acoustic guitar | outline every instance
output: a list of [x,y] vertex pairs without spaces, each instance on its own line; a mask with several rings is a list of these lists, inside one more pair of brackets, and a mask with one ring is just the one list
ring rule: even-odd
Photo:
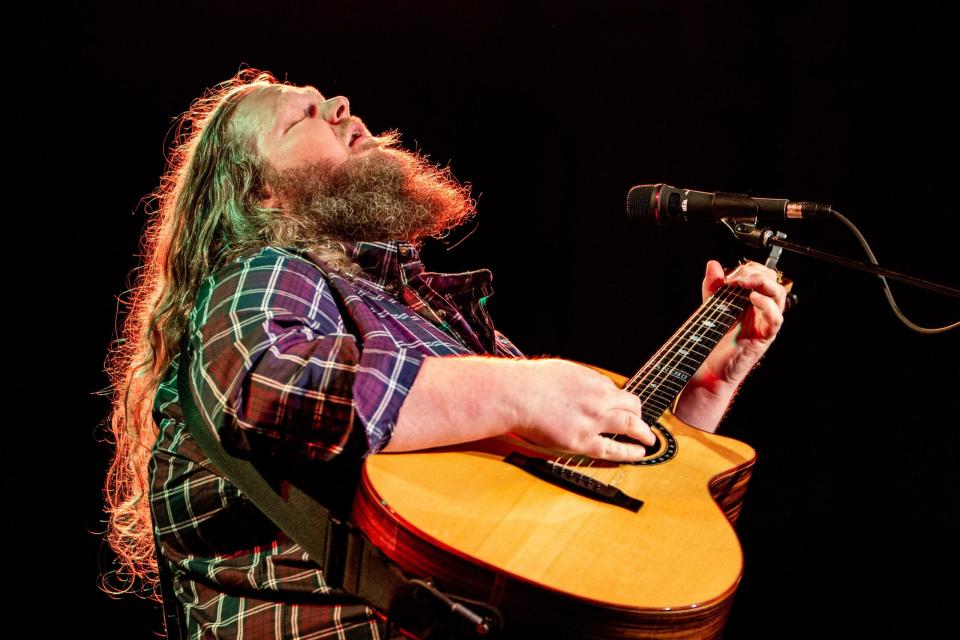
[[354,521],[373,543],[410,576],[431,578],[443,590],[500,607],[509,637],[630,638],[719,638],[742,573],[742,553],[734,528],[756,453],[747,444],[687,426],[668,411],[694,372],[749,305],[748,290],[725,285],[703,304],[632,378],[602,372],[643,401],[643,417],[658,438],[643,460],[633,463],[611,463],[547,450],[513,436],[412,453],[374,455],[366,460],[354,507]]

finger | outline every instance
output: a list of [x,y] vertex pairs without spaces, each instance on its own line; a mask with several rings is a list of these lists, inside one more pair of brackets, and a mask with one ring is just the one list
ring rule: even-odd
[[775,278],[777,272],[762,264],[753,261],[749,261],[741,264],[726,274],[726,280],[729,281],[739,278],[745,278],[760,273],[765,273]]
[[754,307],[764,318],[769,326],[769,333],[764,337],[771,337],[777,334],[783,322],[783,318],[782,307],[777,304],[774,300],[755,291],[750,294],[750,300]]
[[643,421],[641,417],[625,411],[615,411],[608,413],[608,419],[603,426],[603,432],[626,435],[647,445],[652,445],[657,441],[648,424]]
[[646,454],[646,450],[640,445],[619,441],[598,434],[593,441],[592,451],[587,452],[587,455],[599,459],[620,462],[633,461],[642,459]]
[[762,265],[759,269],[743,269],[727,278],[729,284],[756,291],[772,299],[781,311],[785,306],[787,291],[777,280],[776,273]]
[[612,409],[617,409],[629,412],[642,417],[642,412],[643,404],[639,397],[633,393],[617,388],[608,404],[607,408]]
[[706,266],[705,275],[702,284],[702,292],[703,300],[706,301],[718,288],[724,284],[724,272],[720,263],[714,260],[709,260]]

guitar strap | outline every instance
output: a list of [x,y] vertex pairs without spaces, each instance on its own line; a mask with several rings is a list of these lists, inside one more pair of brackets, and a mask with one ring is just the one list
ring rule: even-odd
[[[275,486],[268,482],[252,463],[229,454],[200,415],[189,382],[189,334],[185,331],[181,346],[181,360],[177,378],[179,397],[185,423],[190,434],[213,464],[281,530],[308,553],[311,559],[322,568],[326,584],[347,594],[361,598],[388,616],[397,612],[403,603],[410,599],[411,582],[349,522],[337,516],[292,481],[284,481]],[[165,616],[169,622],[171,617],[165,610]]]
[[158,571],[158,575],[161,592],[164,624],[168,640],[187,640],[187,635],[184,628],[185,620],[182,605],[174,593],[172,577],[168,568],[163,559],[159,538],[155,533],[154,537]]
[[[410,580],[350,522],[334,513],[289,479],[272,485],[252,463],[228,453],[198,410],[190,381],[189,327],[182,337],[177,383],[181,408],[187,429],[202,451],[237,488],[286,535],[303,548],[322,570],[326,584],[343,594],[363,599],[388,619],[381,624],[381,638],[389,638],[389,621],[399,621],[406,629],[433,630],[439,628],[472,630],[467,635],[486,634],[502,625],[498,611],[482,603],[451,597],[439,591],[427,580]],[[163,592],[165,616],[169,640],[185,638],[183,627],[184,620],[170,584]],[[158,565],[163,565],[158,542]],[[163,585],[165,572],[160,572]]]

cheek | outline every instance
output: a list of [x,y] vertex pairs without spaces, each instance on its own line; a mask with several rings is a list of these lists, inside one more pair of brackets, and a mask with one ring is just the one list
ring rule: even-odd
[[294,139],[284,140],[277,150],[277,157],[273,164],[279,168],[287,168],[317,161],[343,161],[349,157],[349,151],[328,131],[326,132],[315,132],[311,135],[300,135]]

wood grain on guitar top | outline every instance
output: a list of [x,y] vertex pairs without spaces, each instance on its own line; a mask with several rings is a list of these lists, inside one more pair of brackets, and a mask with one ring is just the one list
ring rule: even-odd
[[[414,453],[374,455],[367,459],[354,510],[354,520],[370,539],[410,576],[433,578],[443,590],[494,603],[502,610],[512,637],[526,629],[579,638],[719,638],[742,570],[742,552],[733,528],[756,455],[749,445],[687,426],[667,411],[659,421],[677,438],[677,454],[665,463],[647,466],[596,462],[584,472],[600,482],[611,483],[644,503],[638,512],[587,498],[545,481],[502,461],[512,451],[544,456],[543,451],[516,438],[507,437]],[[626,378],[604,371],[621,387]]]

